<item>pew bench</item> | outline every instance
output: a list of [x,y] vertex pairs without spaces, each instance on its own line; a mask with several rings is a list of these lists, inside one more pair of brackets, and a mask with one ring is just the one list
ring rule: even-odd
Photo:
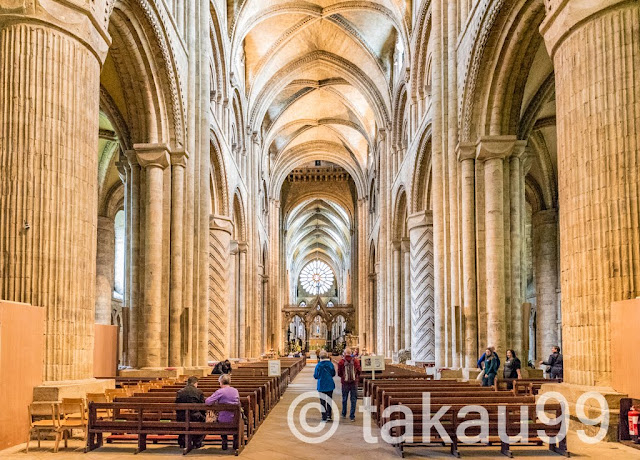
[[[480,420],[480,415],[476,412],[472,412],[464,416],[458,416],[460,410],[469,404],[451,404],[447,402],[442,404],[431,403],[429,416],[435,415],[443,406],[450,406],[439,420],[446,433],[447,437],[441,436],[435,428],[429,428],[430,438],[428,443],[423,442],[423,416],[421,403],[405,404],[413,413],[413,440],[409,441],[401,441],[394,446],[402,458],[407,447],[431,447],[449,444],[452,456],[460,457],[459,447],[464,446],[491,446],[499,443],[501,454],[512,458],[511,447],[515,445],[533,445],[540,446],[547,441],[550,451],[569,457],[566,437],[560,441],[556,439],[561,430],[562,424],[559,420],[555,425],[548,425],[541,422],[537,416],[535,404],[491,403],[475,403],[486,409],[489,416],[487,427],[487,438],[471,444],[466,444],[463,439],[459,438],[457,432],[460,425],[471,420]],[[516,437],[520,434],[522,426],[520,421],[521,413],[525,407],[528,412],[526,426],[528,430],[528,438],[526,443],[517,441],[502,442],[499,435],[499,412],[504,411],[504,429],[506,434],[511,437]],[[464,436],[472,438],[481,434],[481,427],[477,425],[465,426]],[[546,404],[545,413],[553,412],[558,418],[562,411],[561,404]],[[398,439],[405,431],[405,426],[401,425],[391,428],[390,434]],[[393,421],[404,419],[404,414],[397,411],[392,413],[389,419]],[[543,430],[548,438],[542,438],[538,436],[537,430]]]
[[[143,403],[118,402],[113,403],[89,403],[89,415],[86,453],[103,446],[103,434],[108,433],[126,433],[132,435],[137,435],[138,443],[136,454],[144,451],[147,446],[147,436],[152,435],[167,436],[174,435],[185,435],[185,447],[182,454],[188,454],[192,449],[193,445],[191,437],[195,435],[225,435],[233,439],[232,444],[235,455],[239,455],[246,443],[244,423],[240,406],[231,404],[217,404],[209,406],[203,404]],[[231,423],[213,422],[196,422],[190,421],[190,411],[211,411],[217,412],[225,411],[234,413],[234,419]],[[155,414],[173,411],[174,417],[177,410],[185,411],[185,421],[181,422],[170,419],[159,420]],[[98,410],[112,410],[113,416],[109,419],[102,419],[97,416]],[[118,418],[118,414],[124,412],[135,415],[135,419],[125,418]]]

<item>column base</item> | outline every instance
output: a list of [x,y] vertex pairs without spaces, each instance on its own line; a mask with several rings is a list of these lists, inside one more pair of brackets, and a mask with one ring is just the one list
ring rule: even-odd
[[159,367],[150,367],[148,368],[142,368],[122,369],[118,371],[118,375],[122,377],[131,377],[161,378],[178,378],[179,376],[184,374],[184,367],[173,367],[169,368]]
[[111,389],[115,388],[115,379],[92,379],[61,381],[55,381],[45,382],[33,388],[33,398],[34,402],[39,401],[60,401],[64,398],[85,398],[87,393],[104,393],[106,389]]
[[476,380],[481,371],[481,370],[476,367],[474,368],[462,368],[462,379],[467,380],[471,381]]
[[208,366],[193,366],[191,367],[185,367],[184,370],[184,374],[188,375],[192,376],[191,375],[199,377],[204,377],[210,374],[212,370],[212,368]]
[[[544,393],[555,392],[559,393],[567,400],[570,417],[569,430],[584,430],[587,436],[595,436],[599,430],[599,425],[593,426],[589,426],[581,423],[577,416],[576,408],[578,400],[584,393],[591,392],[596,392],[602,395],[607,402],[609,409],[609,426],[604,441],[613,442],[618,441],[618,434],[620,407],[620,400],[628,396],[607,387],[600,387],[588,386],[565,383],[551,383],[542,385],[539,395]],[[597,418],[601,413],[600,407],[595,399],[588,399],[582,406],[586,417],[593,419]]]

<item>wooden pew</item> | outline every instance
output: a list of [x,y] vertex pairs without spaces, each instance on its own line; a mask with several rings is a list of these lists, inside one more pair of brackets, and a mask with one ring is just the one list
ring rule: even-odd
[[[549,450],[568,457],[569,455],[566,438],[559,442],[553,440],[561,431],[561,422],[551,425],[543,424],[538,417],[535,404],[503,403],[488,403],[480,400],[473,403],[486,409],[489,416],[488,431],[488,446],[499,442],[502,454],[512,458],[510,448],[512,444],[502,442],[499,438],[499,411],[504,411],[505,415],[504,425],[506,434],[513,437],[520,433],[521,426],[520,419],[522,410],[527,409],[528,444],[540,445],[545,441],[537,436],[537,430],[542,430],[552,439],[549,445]],[[472,402],[465,402],[465,404],[452,404],[447,400],[439,403],[431,401],[429,417],[435,414],[444,407],[450,406],[439,420],[449,438],[441,437],[435,428],[430,430],[431,436],[430,443],[423,443],[423,408],[421,403],[402,404],[413,412],[413,442],[400,442],[394,446],[403,458],[406,447],[428,447],[438,445],[450,444],[452,456],[459,457],[460,440],[457,435],[458,426],[463,422],[481,418],[477,412],[473,412],[462,418],[458,415],[460,410]],[[562,409],[560,404],[546,404],[545,413],[553,412],[555,417],[559,417]],[[469,438],[480,434],[480,426],[467,427],[464,433]],[[399,437],[404,434],[404,426],[391,427],[391,436]],[[391,414],[390,421],[404,419],[404,414],[397,411]]]
[[[225,435],[233,437],[233,448],[235,455],[239,454],[246,444],[244,423],[240,406],[232,404],[218,404],[207,406],[203,404],[135,403],[122,402],[110,403],[91,403],[89,405],[89,419],[86,451],[91,451],[102,446],[104,433],[126,433],[138,435],[138,445],[136,453],[146,450],[147,435],[185,435],[185,442],[186,446],[183,453],[187,454],[192,448],[191,435]],[[190,411],[207,411],[207,410],[232,412],[234,416],[234,421],[229,423],[213,422],[196,422],[190,421]],[[186,414],[184,423],[173,420],[157,420],[152,414],[165,411],[173,411],[174,415],[176,410],[184,410]],[[96,412],[100,411],[111,410],[114,415],[109,419],[99,419]],[[119,418],[117,414],[124,412],[136,414],[135,420]]]
[[[150,403],[162,405],[169,404],[175,404],[175,394],[155,393],[160,396],[149,393],[138,396],[118,398],[113,402],[126,403]],[[249,395],[240,395],[240,404],[246,418],[247,439],[251,439],[259,425],[260,421],[255,413],[254,404]],[[159,420],[166,420],[170,419],[175,420],[175,413],[163,407],[158,412],[154,413],[150,412],[145,416]],[[137,415],[124,412],[117,414],[118,418],[128,419],[132,418],[131,416],[137,417]]]
[[496,390],[507,389],[509,383],[513,383],[513,389],[514,395],[524,394],[529,395],[536,395],[543,384],[550,383],[561,383],[562,379],[496,379],[494,386]]

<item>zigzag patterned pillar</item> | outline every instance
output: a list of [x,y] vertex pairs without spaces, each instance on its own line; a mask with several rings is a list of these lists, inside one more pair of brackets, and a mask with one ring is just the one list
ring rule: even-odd
[[224,217],[212,215],[210,219],[210,243],[209,266],[209,318],[208,323],[209,335],[209,357],[215,360],[226,359],[228,355],[227,319],[231,311],[229,299],[229,274],[230,244],[233,227],[232,221]]
[[410,237],[411,281],[411,340],[412,360],[420,362],[435,360],[434,301],[434,266],[433,243],[433,219],[431,211],[423,211],[409,217],[408,224]]

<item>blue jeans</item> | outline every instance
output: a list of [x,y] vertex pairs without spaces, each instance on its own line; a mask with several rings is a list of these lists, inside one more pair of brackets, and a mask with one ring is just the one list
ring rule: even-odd
[[489,374],[488,374],[483,377],[482,384],[483,387],[493,386],[496,374],[491,373]]
[[349,396],[350,396],[351,401],[350,416],[351,420],[355,418],[356,405],[357,401],[357,385],[354,383],[350,384],[346,384],[342,385],[342,416],[345,417],[347,410],[347,404]]

